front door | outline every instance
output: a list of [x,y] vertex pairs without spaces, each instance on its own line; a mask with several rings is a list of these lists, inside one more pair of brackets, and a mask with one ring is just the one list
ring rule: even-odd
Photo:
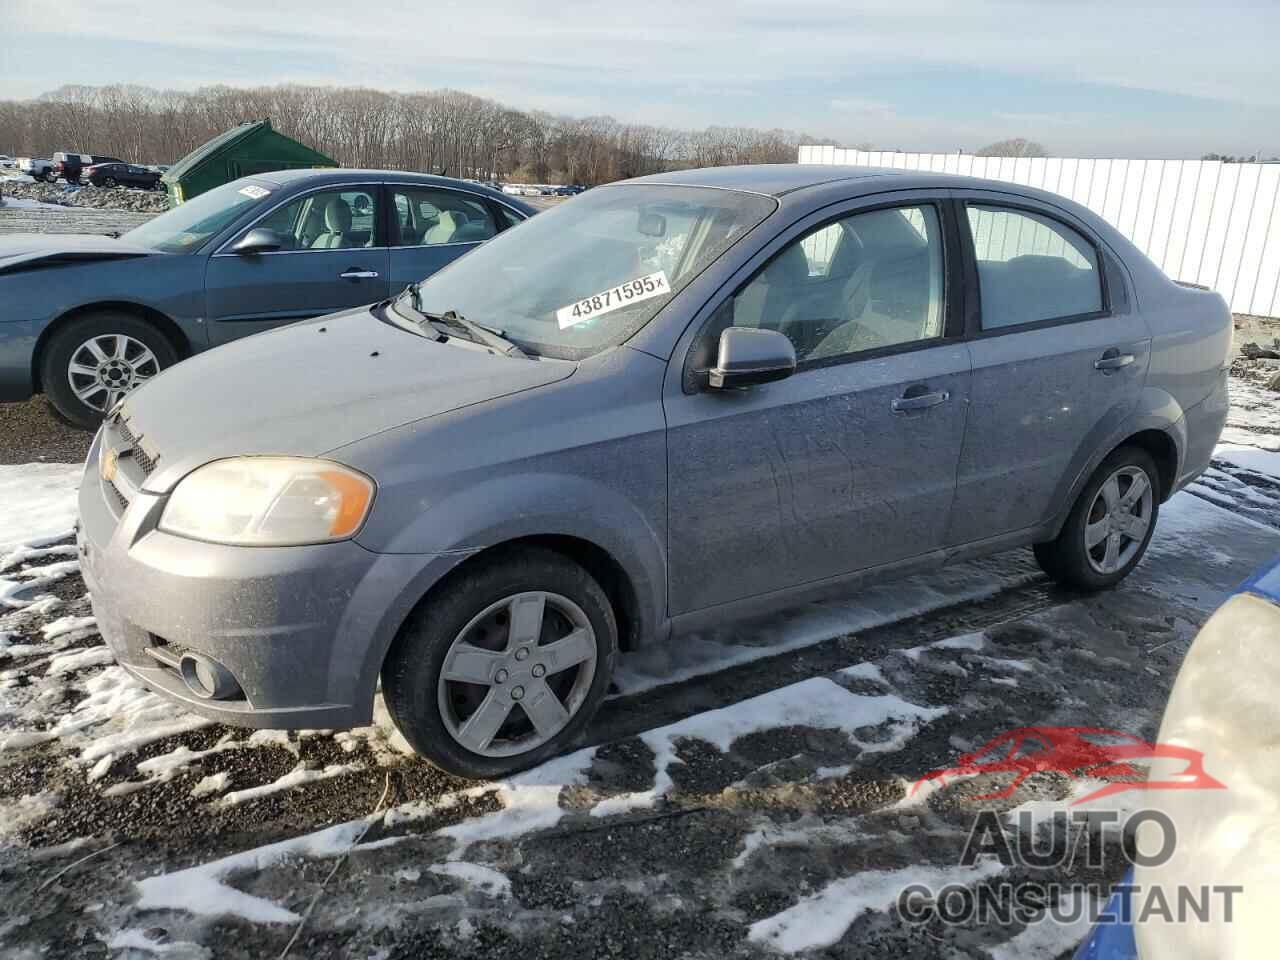
[[698,376],[667,388],[670,613],[676,615],[927,554],[941,546],[950,515],[969,394],[969,359],[944,293],[952,253],[944,239],[942,206],[930,201],[867,210],[861,208],[803,229],[715,311],[689,350],[689,363],[700,368],[713,361],[720,332],[729,325],[777,329],[794,342],[798,372],[786,380],[738,391],[711,391]]
[[493,236],[498,230],[491,207],[479,197],[458,190],[389,183],[391,224],[390,287],[394,294],[410,283],[424,279]]
[[1144,385],[1151,349],[1151,334],[1141,316],[1130,307],[1119,268],[1107,269],[1106,255],[1094,240],[1048,208],[1007,204],[967,192],[962,199],[964,228],[973,240],[981,319],[969,342],[973,365],[973,399],[959,471],[956,503],[948,544],[958,545],[1030,529],[1050,519],[1063,505],[1056,499],[1089,457],[1134,410]]
[[216,344],[284,324],[375,302],[388,296],[388,251],[378,210],[379,186],[368,185],[319,190],[285,203],[251,226],[273,230],[284,243],[279,251],[240,255],[228,252],[233,240],[208,260],[205,283],[210,342]]

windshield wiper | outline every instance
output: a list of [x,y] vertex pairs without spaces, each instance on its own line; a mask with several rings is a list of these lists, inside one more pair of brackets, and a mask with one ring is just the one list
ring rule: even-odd
[[450,327],[466,331],[471,339],[497,349],[509,355],[526,356],[518,345],[504,336],[501,330],[469,320],[454,310],[448,310],[439,315],[423,314],[429,318]]

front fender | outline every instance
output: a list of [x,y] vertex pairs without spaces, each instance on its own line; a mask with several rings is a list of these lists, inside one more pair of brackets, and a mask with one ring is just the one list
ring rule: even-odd
[[462,485],[430,504],[385,542],[360,542],[369,549],[384,553],[466,557],[517,539],[538,536],[564,536],[586,541],[609,554],[630,580],[638,604],[639,636],[649,638],[666,618],[666,571],[663,526],[665,516],[656,503],[640,504],[599,480],[575,474],[542,472],[511,474]]
[[1159,430],[1173,441],[1177,453],[1175,475],[1179,476],[1187,445],[1184,411],[1172,395],[1159,387],[1145,386],[1135,406],[1127,412],[1118,407],[1108,411],[1078,446],[1071,459],[1069,468],[1060,481],[1052,502],[1061,506],[1036,539],[1052,539],[1058,535],[1078,496],[1090,477],[1104,459],[1126,440],[1144,431]]

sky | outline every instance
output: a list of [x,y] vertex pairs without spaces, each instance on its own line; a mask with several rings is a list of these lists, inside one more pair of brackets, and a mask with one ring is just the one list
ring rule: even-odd
[[0,0],[0,97],[33,97],[65,83],[135,83],[167,88],[288,83],[367,86],[401,92],[452,87],[519,107],[680,127],[738,125],[795,130],[844,144],[917,151],[973,150],[995,140],[1022,135],[1060,156],[1197,157],[1206,152],[1280,155],[1280,4],[1274,0],[1129,2],[1125,0],[773,0],[648,0],[642,3],[527,2],[484,0],[361,5],[333,0],[267,4],[254,0],[156,4],[127,0]]

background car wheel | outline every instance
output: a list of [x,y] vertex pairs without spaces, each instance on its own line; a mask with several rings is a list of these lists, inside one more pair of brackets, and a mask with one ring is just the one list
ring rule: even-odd
[[448,772],[471,778],[493,778],[534,766],[571,746],[589,723],[607,691],[617,652],[617,627],[614,613],[602,588],[583,568],[553,551],[530,548],[461,573],[437,590],[412,614],[390,651],[381,673],[384,698],[396,726],[419,754]]
[[1127,576],[1142,558],[1153,535],[1158,517],[1161,493],[1159,473],[1150,455],[1140,447],[1121,447],[1108,456],[1089,479],[1074,505],[1060,534],[1055,540],[1035,545],[1035,555],[1042,568],[1052,579],[1084,590],[1095,591],[1110,587]]
[[111,177],[107,177],[103,179],[103,186],[107,188],[113,188],[117,186],[117,182],[115,178]]
[[151,324],[131,314],[104,311],[84,316],[64,326],[51,337],[43,352],[41,367],[42,387],[56,414],[73,425],[92,430],[120,398],[178,361],[177,350],[164,334]]

